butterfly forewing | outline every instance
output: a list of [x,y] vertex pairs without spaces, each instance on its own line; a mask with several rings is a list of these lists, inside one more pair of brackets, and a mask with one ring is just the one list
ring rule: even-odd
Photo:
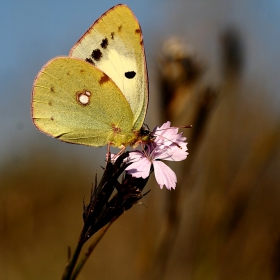
[[131,10],[125,5],[117,5],[109,10],[98,19],[81,38],[71,50],[70,56],[83,59],[101,70],[109,76],[113,80],[125,97],[130,105],[133,115],[133,126],[135,130],[139,130],[143,124],[146,113],[148,101],[148,82],[145,55],[141,28],[137,20]]

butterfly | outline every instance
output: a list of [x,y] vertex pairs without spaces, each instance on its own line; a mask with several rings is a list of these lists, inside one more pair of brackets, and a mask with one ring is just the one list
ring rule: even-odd
[[108,144],[115,147],[123,148],[129,145],[136,146],[141,142],[150,141],[152,137],[148,130],[144,128],[143,124],[148,104],[148,78],[143,40],[141,28],[135,16],[128,6],[121,4],[111,8],[100,17],[93,24],[72,48],[68,57],[57,57],[49,61],[40,71],[35,79],[32,94],[32,121],[39,130],[62,141],[89,146],[103,146]]

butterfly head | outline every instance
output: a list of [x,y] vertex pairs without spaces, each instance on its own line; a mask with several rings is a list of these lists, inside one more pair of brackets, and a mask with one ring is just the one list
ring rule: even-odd
[[135,148],[139,145],[142,145],[151,142],[153,142],[155,138],[156,137],[152,134],[154,133],[150,131],[147,125],[143,125],[139,131],[135,131],[134,133],[135,137],[133,142],[129,145],[132,146],[134,148]]
[[146,125],[142,126],[142,127],[140,131],[140,134],[141,142],[148,143],[148,142],[152,142],[156,137],[153,132],[150,131],[148,126]]

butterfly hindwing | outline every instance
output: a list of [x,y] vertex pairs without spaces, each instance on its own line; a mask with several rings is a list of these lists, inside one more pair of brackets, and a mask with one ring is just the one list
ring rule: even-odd
[[117,5],[106,12],[95,22],[81,38],[72,49],[70,53],[71,57],[81,58],[104,72],[113,80],[125,97],[130,105],[133,115],[134,130],[139,130],[142,126],[146,113],[148,101],[148,82],[145,55],[141,28],[137,20],[131,10],[125,5]]
[[45,65],[39,73],[34,83],[33,91],[32,114],[34,124],[42,131],[63,141],[80,144],[94,146],[103,146],[110,142],[115,146],[119,146],[130,141],[131,133],[133,126],[133,115],[130,106],[119,89],[111,79],[104,73],[98,69],[79,59],[63,57],[59,57],[52,60]]

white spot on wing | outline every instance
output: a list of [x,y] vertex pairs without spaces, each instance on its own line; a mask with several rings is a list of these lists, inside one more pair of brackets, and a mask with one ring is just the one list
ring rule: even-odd
[[78,92],[77,95],[77,99],[81,105],[88,105],[90,103],[90,99],[91,93],[88,91],[84,91],[82,92]]

